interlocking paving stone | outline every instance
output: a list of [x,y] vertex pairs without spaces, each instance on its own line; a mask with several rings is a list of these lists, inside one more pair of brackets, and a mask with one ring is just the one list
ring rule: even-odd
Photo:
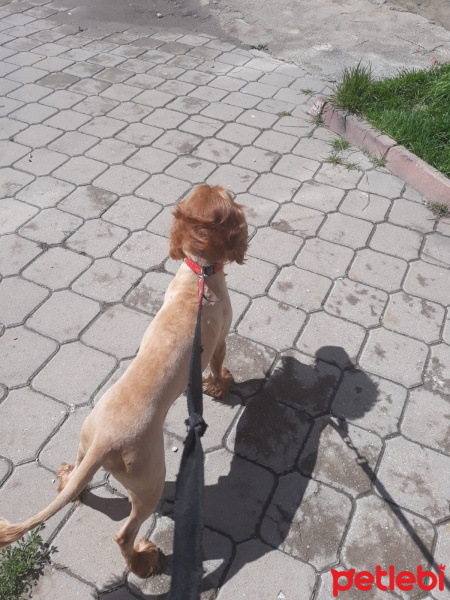
[[[303,241],[297,237],[271,227],[264,227],[257,230],[256,234],[252,239],[248,252],[249,254],[270,262],[275,262],[279,264],[287,264],[292,262]],[[277,248],[276,253],[274,253],[274,248]]]
[[279,156],[278,154],[265,150],[252,147],[247,147],[241,149],[237,155],[233,158],[232,163],[242,167],[251,169],[259,173],[269,171],[273,164],[278,160]]
[[139,270],[110,258],[102,258],[96,260],[90,268],[74,283],[72,287],[74,291],[94,299],[101,301],[109,302],[120,301],[126,293],[141,276],[141,272]]
[[290,201],[301,184],[296,180],[271,173],[268,173],[261,176],[251,188],[250,190],[252,194],[261,196],[268,199],[276,201],[280,203]]
[[322,311],[311,315],[297,343],[297,348],[308,355],[315,356],[343,368],[350,366],[354,364],[364,338],[364,329],[358,325],[350,323],[327,314]]
[[[62,571],[55,568],[47,567],[37,582],[33,587],[33,598],[36,600],[45,600],[50,597],[61,597],[68,596],[82,600],[92,600],[92,587],[67,574]],[[125,591],[121,597],[116,594],[115,598],[111,595],[109,600],[133,600]]]
[[411,264],[407,275],[405,281],[403,288],[406,292],[433,301],[446,305],[450,296],[450,281],[448,275],[448,270],[443,268],[426,263],[422,261],[418,261]]
[[118,134],[117,138],[138,146],[142,146],[149,145],[163,133],[163,130],[158,128],[140,123],[133,123]]
[[118,102],[110,99],[97,96],[90,96],[85,99],[81,102],[76,105],[76,110],[84,114],[94,116],[102,116],[106,114],[118,105]]
[[424,366],[428,351],[426,345],[403,335],[389,331],[383,328],[379,328],[369,333],[369,337],[361,356],[360,363],[361,367],[372,373],[392,380],[408,387],[421,383]]
[[244,207],[244,212],[246,217],[247,223],[256,226],[265,225],[278,209],[278,205],[274,202],[248,194],[241,194],[236,197],[236,202]]
[[192,155],[218,163],[229,163],[239,149],[237,146],[224,141],[213,139],[205,139],[194,151]]
[[249,401],[227,438],[227,446],[230,451],[235,453],[261,465],[268,467],[278,473],[284,472],[293,468],[297,456],[307,437],[311,424],[309,419],[304,413],[280,403],[269,394],[261,394]]
[[41,104],[52,106],[59,109],[68,109],[84,99],[83,95],[73,92],[65,90],[57,90],[49,95],[45,96],[42,100]]
[[314,238],[306,241],[299,254],[295,262],[298,267],[325,275],[333,278],[344,275],[354,255],[353,250],[347,247],[341,246],[318,238]]
[[177,156],[175,154],[154,148],[142,148],[126,161],[126,165],[144,171],[144,172],[153,174],[164,171],[167,166],[176,160]]
[[27,327],[61,342],[76,340],[80,332],[98,313],[100,308],[97,302],[74,293],[68,290],[63,290],[58,292],[54,292],[48,300],[42,305],[38,309],[27,321]]
[[0,141],[0,167],[9,166],[15,162],[29,152],[29,148],[15,143],[11,141]]
[[430,359],[425,372],[425,382],[426,388],[434,392],[440,393],[444,395],[450,394],[450,346],[444,344],[440,344],[431,347],[430,352]]
[[418,257],[420,248],[422,243],[422,234],[402,227],[398,227],[389,223],[382,223],[377,225],[374,233],[369,243],[370,247],[376,250],[402,258],[406,260],[410,260]]
[[[205,451],[221,446],[224,437],[241,407],[240,400],[237,396],[230,394],[225,399],[217,400],[209,397],[205,397],[204,404],[204,411],[203,415],[208,427],[202,439],[202,445]],[[175,402],[172,406],[167,416],[164,427],[166,431],[182,440],[186,438],[187,428],[185,422],[187,414],[187,404],[186,398],[183,394]]]
[[75,130],[89,121],[92,118],[88,115],[82,114],[69,109],[63,110],[58,113],[45,121],[45,125],[53,127],[67,131]]
[[444,320],[445,312],[443,308],[439,305],[418,297],[412,296],[404,292],[400,292],[391,296],[389,302],[383,321],[384,327],[413,337],[428,343],[439,340],[441,327]]
[[98,138],[84,134],[74,131],[76,132],[68,132],[53,142],[50,146],[51,149],[71,156],[80,155],[84,154],[91,147],[98,143]]
[[134,196],[125,196],[120,198],[105,212],[103,213],[102,218],[105,220],[127,228],[133,230],[143,229],[158,213],[161,209],[159,205]]
[[355,281],[366,283],[388,292],[398,290],[407,268],[407,263],[403,260],[380,253],[366,248],[358,252],[350,270],[348,274],[349,278]]
[[224,104],[220,103],[210,103],[205,109],[201,111],[201,115],[215,119],[227,122],[227,121],[232,122],[236,121],[238,116],[243,112],[241,108],[231,105]]
[[192,183],[197,183],[195,184],[203,183],[207,176],[215,169],[216,165],[193,156],[182,156],[169,166],[166,173],[175,177],[179,177]]
[[14,137],[15,141],[33,148],[42,148],[46,146],[62,134],[61,130],[45,125],[38,124],[30,126],[29,128]]
[[26,223],[20,230],[20,234],[25,237],[40,242],[50,244],[61,243],[76,229],[82,225],[82,220],[75,216],[53,208],[49,208],[43,210],[35,217]]
[[82,339],[85,343],[98,349],[113,355],[120,359],[133,356],[137,353],[141,340],[149,324],[150,320],[144,315],[131,309],[120,305],[116,305],[107,309],[83,334]]
[[[396,176],[376,170],[372,170],[365,173],[364,177],[361,180],[358,187],[363,191],[389,198],[398,198],[405,184]],[[396,206],[400,207],[399,201],[394,202],[394,210]]]
[[450,455],[450,425],[447,424],[450,419],[449,404],[445,395],[430,391],[428,391],[424,386],[411,391],[401,428],[403,434],[411,440],[428,446],[439,452],[443,452]]
[[294,156],[291,154],[282,157],[280,161],[278,161],[273,169],[273,172],[303,182],[312,179],[320,164],[319,162],[299,157]]
[[315,235],[325,216],[324,214],[318,211],[291,203],[282,206],[271,223],[272,227],[281,231],[305,237],[309,237]]
[[35,243],[20,237],[15,234],[10,235],[2,235],[0,238],[0,274],[3,276],[12,275],[17,273],[37,256],[42,252],[41,248]]
[[170,234],[170,231],[173,219],[172,215],[173,211],[173,207],[165,207],[149,224],[147,227],[148,231],[152,232],[164,237],[169,238]]
[[341,317],[360,324],[364,326],[376,325],[380,323],[380,319],[389,296],[384,292],[347,279],[339,279],[335,284],[328,298],[325,306],[326,310],[335,316]]
[[32,181],[33,177],[29,174],[23,173],[14,169],[6,168],[0,170],[0,199],[7,198],[13,195],[26,185]]
[[96,186],[103,188],[119,195],[126,195],[131,193],[138,187],[148,178],[148,174],[124,165],[113,165],[99,177],[94,182]]
[[38,176],[47,175],[61,165],[67,161],[67,156],[57,152],[42,148],[30,152],[28,156],[23,158],[13,165],[21,170],[31,173]]
[[236,541],[244,540],[252,534],[257,523],[261,516],[264,505],[270,494],[274,484],[274,476],[267,470],[230,453],[225,448],[207,454],[205,462],[205,508],[204,517],[206,525],[229,535]]
[[98,175],[107,169],[107,165],[103,163],[82,156],[78,156],[70,159],[65,165],[55,171],[54,176],[78,185],[90,184]]
[[[87,219],[99,216],[108,208],[115,203],[117,196],[105,190],[91,186],[79,186],[69,195],[59,203],[58,207],[66,211]],[[67,190],[67,194],[74,186],[70,186]],[[61,185],[69,186],[69,184],[64,184],[60,181]]]
[[306,317],[304,312],[290,306],[281,302],[276,302],[267,298],[260,298],[255,300],[239,326],[238,332],[242,335],[276,348],[286,348],[291,346]]
[[[348,567],[356,568],[357,572],[365,568],[374,574],[377,564],[386,572],[388,566],[395,565],[396,574],[405,569],[415,571],[419,564],[424,568],[428,566],[424,551],[430,551],[433,541],[434,533],[430,524],[422,518],[405,511],[396,511],[393,507],[374,496],[357,499],[355,514],[352,520],[349,532],[345,541],[342,556]],[[409,528],[420,539],[423,551],[413,537]],[[417,595],[418,587],[414,585],[414,592],[403,597],[409,597]],[[387,577],[382,577],[383,584],[387,584]],[[407,530],[405,520],[409,525]],[[398,518],[400,513],[402,520]]]
[[127,230],[99,219],[87,221],[72,235],[66,240],[66,246],[82,254],[86,254],[95,258],[104,257],[110,255],[113,251],[128,235]]
[[[35,515],[55,499],[57,486],[53,483],[54,475],[34,462],[16,467],[14,471],[2,488],[0,511],[4,517],[14,523],[19,523]],[[46,526],[41,534],[46,542],[70,510],[69,504],[46,522]]]
[[319,172],[316,174],[315,179],[318,183],[326,184],[347,190],[354,188],[360,180],[362,176],[361,170],[349,170],[344,166],[329,164],[331,163],[323,163]]
[[113,254],[114,258],[121,261],[146,270],[156,267],[161,264],[168,255],[168,241],[162,237],[149,232],[141,231],[132,234],[130,238],[120,246],[118,250]]
[[371,224],[352,217],[338,213],[334,213],[328,216],[319,233],[320,237],[329,241],[356,249],[365,246],[368,238],[372,230]]
[[89,258],[59,247],[49,249],[28,266],[23,273],[26,278],[55,290],[65,288],[88,267],[91,262]]
[[154,176],[153,176],[142,186],[136,190],[136,195],[150,200],[154,200],[161,204],[169,205],[173,204],[178,200],[189,190],[191,186],[188,182],[163,174],[159,174]]
[[428,236],[424,247],[421,256],[424,261],[446,268],[450,267],[450,252],[449,248],[450,246],[448,238],[437,234]]
[[[80,128],[80,131],[90,135],[102,138],[112,137],[118,132],[125,128],[126,123],[123,121],[105,116],[100,116],[92,118],[92,119]],[[133,143],[134,139],[126,140]]]
[[22,225],[30,220],[39,211],[34,207],[23,202],[8,198],[1,201],[2,213],[2,220],[0,224],[0,234],[12,233],[18,229]]
[[272,285],[269,291],[270,296],[304,310],[308,312],[319,309],[323,303],[326,296],[331,286],[331,281],[327,278],[317,274],[306,271],[295,266],[289,266],[283,268]]
[[293,473],[280,478],[275,494],[266,512],[261,529],[261,535],[264,541],[290,555],[321,569],[337,560],[339,548],[351,510],[351,502],[346,496],[320,483],[309,480],[297,473]]
[[330,212],[336,210],[343,197],[345,192],[339,188],[321,184],[314,181],[303,183],[297,194],[294,196],[293,201],[299,204],[327,212]]
[[[448,479],[444,474],[449,472],[450,458],[439,453],[399,437],[386,442],[386,449],[379,469],[378,476],[380,483],[386,489],[392,500],[401,506],[436,522],[448,517]],[[440,475],[435,477],[429,477],[430,473],[435,473]],[[386,493],[381,491],[382,496],[386,497]]]
[[0,406],[0,411],[2,418],[0,450],[1,454],[15,464],[25,461],[34,459],[40,446],[60,423],[65,413],[62,407],[52,400],[27,388],[11,391],[6,399]]
[[58,352],[33,380],[33,388],[68,404],[83,404],[89,401],[96,389],[115,366],[115,361],[112,357],[84,345],[79,342],[72,342],[62,346]]
[[[4,279],[0,282],[0,324],[6,326],[21,325],[27,316],[41,304],[48,294],[47,290],[33,283],[27,281],[19,277],[13,277]],[[15,302],[10,302],[13,297]]]
[[252,257],[248,257],[244,265],[240,266],[231,263],[227,268],[228,277],[226,282],[230,288],[251,295],[258,295],[264,293],[266,288],[273,278],[277,270],[275,266],[271,264]]
[[46,119],[55,113],[56,109],[37,103],[30,103],[10,114],[12,119],[13,118],[30,124],[35,123],[39,123]]
[[186,115],[182,113],[164,108],[157,109],[144,119],[143,122],[148,125],[152,125],[160,128],[167,129],[175,128],[187,119]]
[[[296,560],[282,552],[273,549],[257,540],[249,540],[238,546],[236,555],[232,563],[226,579],[218,595],[218,600],[231,600],[242,596],[243,590],[254,598],[265,600],[278,597],[282,594],[287,598],[296,598],[300,589],[305,598],[309,597],[312,592],[315,581],[315,573],[312,567]],[[270,573],[269,579],[264,575]],[[291,575],[286,579],[286,573]]]
[[347,195],[340,208],[340,212],[357,217],[361,219],[377,222],[383,220],[390,206],[391,202],[386,198],[358,190],[351,190]]
[[[371,489],[371,480],[382,446],[381,439],[376,435],[353,425],[341,424],[329,417],[322,417],[317,419],[299,461],[300,470],[305,474],[355,496]],[[346,441],[348,437],[353,447],[349,447]]]
[[396,432],[406,398],[406,393],[405,389],[391,382],[373,375],[369,375],[360,370],[353,370],[345,373],[343,380],[340,384],[332,405],[332,413],[338,417],[375,433],[383,437]]
[[126,102],[121,104],[109,113],[109,117],[129,123],[137,122],[147,116],[152,112],[152,108],[140,105],[133,102]]
[[388,220],[393,223],[405,226],[417,231],[424,233],[432,231],[434,222],[432,215],[427,207],[421,204],[403,199],[397,199],[393,204],[392,210],[390,212]]

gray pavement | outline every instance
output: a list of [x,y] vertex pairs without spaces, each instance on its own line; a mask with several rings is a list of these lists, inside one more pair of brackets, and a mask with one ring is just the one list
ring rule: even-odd
[[[0,514],[13,521],[25,519],[44,507],[55,495],[54,473],[61,461],[73,462],[81,423],[101,394],[127,367],[178,265],[167,257],[172,205],[198,182],[226,185],[246,208],[251,237],[246,265],[226,268],[235,313],[226,361],[237,382],[232,394],[221,403],[206,397],[205,474],[204,599],[331,600],[333,568],[375,571],[376,565],[414,571],[432,560],[446,564],[449,553],[450,395],[450,222],[435,221],[422,196],[353,148],[347,158],[358,167],[351,170],[326,162],[333,136],[306,114],[315,94],[327,86],[301,69],[207,35],[113,24],[92,28],[61,23],[63,1],[3,2],[0,8],[0,139]],[[49,521],[43,534],[57,550],[33,592],[35,600],[103,597],[113,600],[165,598],[169,587],[174,486],[184,435],[185,399],[177,399],[166,422],[167,484],[159,511],[141,529],[160,546],[166,557],[162,575],[143,581],[127,573],[113,537],[130,508],[118,483],[100,471],[82,506],[69,506]],[[346,598],[449,600],[450,590],[425,592],[416,587],[411,591],[348,591]]]

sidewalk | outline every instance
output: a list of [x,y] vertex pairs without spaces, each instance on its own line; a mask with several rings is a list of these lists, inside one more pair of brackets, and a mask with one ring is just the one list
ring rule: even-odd
[[[348,151],[353,170],[325,162],[333,136],[307,116],[314,96],[326,86],[298,67],[203,36],[106,24],[101,30],[60,23],[64,1],[0,2],[0,246],[0,515],[16,523],[38,512],[56,495],[55,472],[61,462],[73,462],[82,421],[101,394],[127,367],[178,265],[167,257],[172,207],[196,182],[226,185],[246,207],[251,239],[246,265],[226,268],[235,316],[226,361],[237,382],[233,394],[222,402],[205,398],[205,557],[204,600],[332,600],[331,568],[375,571],[376,565],[415,572],[431,558],[448,565],[450,546],[449,480],[450,476],[450,220],[436,222],[419,194],[355,149]],[[68,506],[48,522],[43,535],[58,549],[31,597],[38,600],[165,598],[169,586],[174,485],[184,437],[185,399],[178,399],[166,422],[167,484],[160,510],[142,529],[168,557],[162,575],[143,581],[127,573],[114,537],[129,508],[119,484],[99,471],[82,507]],[[347,591],[346,600],[408,598],[450,600],[450,590],[425,592],[414,586],[413,592]]]

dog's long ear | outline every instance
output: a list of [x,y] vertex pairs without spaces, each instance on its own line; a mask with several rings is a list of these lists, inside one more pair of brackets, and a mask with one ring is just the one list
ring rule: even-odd
[[239,264],[243,264],[245,259],[245,254],[248,247],[248,229],[243,207],[238,204],[233,202],[232,215],[229,220],[232,225],[232,230],[229,235],[228,246],[227,261],[231,262],[235,262]]
[[183,251],[184,234],[186,229],[182,218],[184,214],[184,204],[186,200],[179,202],[173,212],[173,220],[170,235],[169,257],[175,260],[182,260],[186,257]]

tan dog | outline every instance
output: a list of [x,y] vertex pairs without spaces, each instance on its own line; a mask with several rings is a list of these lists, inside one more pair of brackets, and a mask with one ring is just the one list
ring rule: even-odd
[[[100,467],[110,472],[127,490],[132,507],[130,516],[115,537],[129,569],[142,578],[154,574],[160,569],[157,547],[143,537],[134,548],[134,542],[141,525],[155,511],[165,483],[165,464],[163,434],[163,424],[170,406],[186,390],[198,301],[198,277],[184,262],[166,291],[163,305],[144,335],[137,355],[124,374],[103,396],[84,422],[75,466],[63,463],[58,472],[59,494],[49,506],[35,516],[19,525],[0,520],[0,548],[14,542],[31,529],[48,519],[70,502],[78,497]],[[202,266],[220,262],[236,262],[242,265],[247,247],[247,226],[242,209],[223,188],[203,185],[195,189],[188,198],[179,203],[175,209],[170,242],[170,256],[174,259],[190,258]],[[222,367],[226,349],[225,340],[231,324],[232,314],[223,269],[205,279],[205,297],[202,315],[202,370],[210,364],[211,373],[204,379],[204,391],[215,397],[223,397],[231,388],[232,376]]]

